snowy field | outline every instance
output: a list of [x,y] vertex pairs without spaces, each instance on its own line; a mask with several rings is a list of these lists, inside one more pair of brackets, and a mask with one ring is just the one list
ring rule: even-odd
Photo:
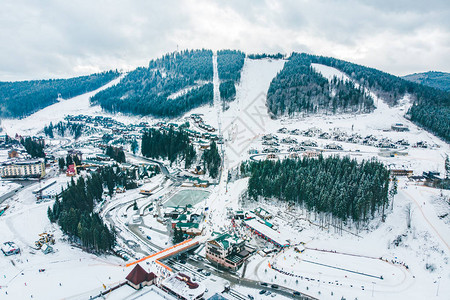
[[[303,242],[306,249],[302,254],[291,248],[271,256],[253,255],[245,269],[239,271],[245,278],[273,283],[300,291],[321,299],[447,299],[450,294],[450,221],[448,215],[449,208],[440,193],[449,198],[450,192],[420,186],[401,178],[399,182],[399,192],[387,214],[386,223],[376,219],[363,228],[348,225],[342,235],[331,226],[321,227],[315,217],[298,207],[290,207],[275,200],[256,202],[241,199],[249,179],[241,179],[227,183],[227,173],[249,158],[248,150],[252,148],[262,150],[261,136],[268,133],[276,134],[281,138],[290,136],[300,141],[315,140],[320,148],[331,142],[314,137],[295,136],[276,133],[281,128],[305,130],[314,127],[327,131],[339,130],[350,134],[373,135],[394,140],[407,139],[411,145],[419,141],[425,141],[432,146],[427,149],[408,147],[406,156],[381,157],[379,148],[337,141],[345,150],[328,152],[324,155],[349,155],[360,160],[375,157],[390,166],[412,169],[417,174],[432,170],[444,172],[444,157],[450,150],[449,145],[431,134],[419,128],[403,117],[409,106],[407,97],[396,107],[389,107],[380,99],[375,98],[375,112],[368,114],[319,115],[311,116],[299,115],[295,118],[271,119],[265,105],[265,95],[272,79],[283,68],[284,60],[246,60],[237,89],[237,98],[225,112],[218,111],[219,104],[197,108],[186,114],[201,113],[206,123],[221,129],[226,143],[221,148],[224,154],[224,169],[220,183],[192,199],[182,193],[160,174],[142,187],[150,189],[158,185],[154,195],[148,197],[139,194],[139,188],[107,199],[99,211],[108,224],[118,224],[118,234],[127,241],[137,241],[136,233],[125,224],[134,224],[139,234],[151,236],[151,242],[162,248],[171,244],[167,226],[160,223],[151,213],[142,211],[161,197],[166,203],[183,204],[187,201],[202,203],[208,208],[206,236],[215,231],[234,231],[248,238],[249,243],[262,249],[271,245],[242,228],[233,228],[226,213],[227,208],[249,210],[261,206],[274,215],[273,222],[281,233],[296,243]],[[0,218],[0,242],[13,241],[22,249],[21,255],[8,257],[0,256],[0,299],[87,299],[107,287],[122,282],[131,269],[124,267],[125,261],[113,256],[96,256],[82,251],[67,241],[59,228],[47,219],[47,209],[53,202],[36,203],[33,191],[39,186],[36,182],[4,202],[11,206]],[[157,119],[104,114],[98,106],[89,107],[89,97],[100,90],[117,83],[118,79],[96,91],[54,104],[22,120],[2,120],[2,127],[10,134],[35,134],[50,122],[56,123],[69,114],[107,115],[125,123],[148,121],[155,123]],[[55,252],[47,255],[33,248],[39,234],[44,232],[53,233],[56,239]],[[226,280],[212,276],[203,280],[208,289],[207,297],[222,290]],[[149,243],[134,250],[121,239],[120,246],[133,256],[142,257],[154,250]],[[335,76],[346,78],[344,74],[330,67],[314,64],[313,67],[329,79]],[[236,284],[231,287],[246,297],[247,293],[258,299],[270,299],[259,295],[259,289],[251,289]],[[127,287],[112,294],[110,299],[124,299],[134,292]],[[394,122],[409,125],[409,132],[387,131]],[[0,180],[0,196],[15,187],[11,184]],[[63,175],[57,177],[58,188],[65,185],[69,179]],[[407,228],[406,209],[411,206],[411,227]],[[86,154],[94,153],[92,149],[84,149]],[[287,146],[281,145],[282,150],[287,153]],[[133,210],[135,200],[139,209]]]

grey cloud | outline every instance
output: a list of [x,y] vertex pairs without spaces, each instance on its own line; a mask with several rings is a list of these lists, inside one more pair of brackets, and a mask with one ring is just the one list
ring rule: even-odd
[[3,0],[0,5],[0,80],[15,80],[75,76],[108,69],[123,68],[127,69],[147,64],[149,60],[170,51],[175,51],[178,44],[181,48],[236,48],[249,52],[281,52],[302,51],[341,58],[371,66],[400,75],[432,69],[450,72],[450,6],[447,1],[382,0],[378,1],[333,0],[315,1],[308,0],[264,1],[209,1],[205,0],[191,1],[147,1],[143,0],[127,1],[122,0],[98,1],[76,0],[68,1],[46,0]]

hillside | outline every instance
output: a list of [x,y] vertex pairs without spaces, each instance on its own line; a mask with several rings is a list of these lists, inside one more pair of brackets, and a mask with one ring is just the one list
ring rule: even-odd
[[277,116],[284,115],[292,116],[301,113],[311,114],[312,113],[322,113],[369,112],[374,108],[373,103],[373,99],[361,88],[356,86],[352,81],[335,78],[329,81],[310,65],[314,61],[307,55],[294,53],[281,71],[272,81],[268,91],[267,102],[268,107],[272,114]]
[[113,113],[120,112],[138,115],[150,115],[158,117],[176,117],[196,107],[213,102],[213,88],[212,81],[213,75],[212,50],[189,50],[171,53],[150,62],[148,67],[141,67],[129,73],[116,85],[100,92],[91,98],[91,104],[98,104],[105,110]]
[[[290,117],[309,116],[317,114],[371,113],[375,107],[374,98],[381,99],[390,106],[397,106],[400,100],[407,96],[413,104],[406,113],[410,120],[447,141],[450,141],[450,92],[409,81],[382,71],[333,58],[300,53],[294,53],[284,60],[282,54],[252,54],[247,57],[244,53],[238,50],[219,50],[217,54],[217,70],[220,83],[218,89],[222,100],[228,102],[235,99],[245,60],[276,60],[284,63],[284,67],[272,80],[267,92],[267,106],[272,116],[277,117],[286,116]],[[115,114],[119,112],[132,115],[175,118],[206,104],[212,104],[214,95],[213,76],[213,62],[216,58],[211,50],[201,49],[169,53],[160,58],[149,61],[148,67],[140,67],[126,74],[118,84],[109,86],[90,97],[90,105],[99,105],[104,111]],[[109,72],[64,80],[51,80],[5,83],[0,83],[0,117],[24,117],[56,102],[59,93],[64,98],[73,97],[98,88],[118,76],[117,72]],[[316,69],[314,65],[328,66],[342,72],[345,76],[327,78]],[[427,72],[426,81],[445,78],[437,72]],[[425,75],[415,74],[415,78],[425,80]],[[230,104],[224,102],[223,107],[228,108]]]
[[442,72],[431,71],[427,72],[421,73],[416,73],[404,76],[402,78],[407,80],[413,82],[425,85],[446,91],[450,91],[450,73]]
[[32,81],[8,82],[0,82],[0,116],[4,117],[21,118],[29,115],[45,107],[57,102],[58,96],[65,99],[74,97],[97,89],[119,76],[118,71],[110,71],[99,73],[86,76],[64,79],[36,80]]
[[450,141],[450,93],[409,81],[382,71],[333,58],[300,53],[293,53],[283,70],[274,78],[269,89],[267,102],[269,110],[277,117],[284,114],[292,115],[298,112],[314,113],[321,112],[327,112],[336,113],[349,111],[356,112],[366,112],[372,110],[361,89],[358,94],[356,87],[349,86],[344,90],[343,97],[336,102],[329,93],[329,86],[324,78],[313,70],[310,65],[316,63],[332,67],[346,74],[362,88],[368,89],[391,106],[396,106],[405,95],[409,95],[413,101],[413,105],[408,112],[409,119],[447,141]]
[[221,82],[219,87],[221,99],[224,101],[231,101],[235,99],[236,95],[236,90],[235,85],[240,82],[241,72],[244,64],[245,54],[238,50],[220,50],[217,54],[218,75]]

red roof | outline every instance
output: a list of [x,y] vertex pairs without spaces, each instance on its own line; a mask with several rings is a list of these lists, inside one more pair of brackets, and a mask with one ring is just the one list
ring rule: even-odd
[[152,272],[149,273],[143,269],[139,264],[136,264],[136,265],[126,278],[126,280],[127,280],[136,285],[138,285],[144,282],[148,282],[153,280],[157,276]]

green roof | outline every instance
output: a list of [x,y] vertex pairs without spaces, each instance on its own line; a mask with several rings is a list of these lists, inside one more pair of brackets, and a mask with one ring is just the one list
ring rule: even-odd
[[181,228],[198,228],[199,226],[199,224],[198,223],[182,222],[184,223],[180,222],[176,224],[176,227]]
[[265,225],[271,228],[274,226],[269,222],[265,221]]
[[238,237],[230,235],[231,234],[225,233],[215,238],[215,241],[221,244],[225,250],[229,248],[230,246],[230,240],[235,242],[236,243],[239,239]]
[[184,214],[180,214],[177,219],[177,220],[184,221],[182,220],[187,220],[187,216]]

